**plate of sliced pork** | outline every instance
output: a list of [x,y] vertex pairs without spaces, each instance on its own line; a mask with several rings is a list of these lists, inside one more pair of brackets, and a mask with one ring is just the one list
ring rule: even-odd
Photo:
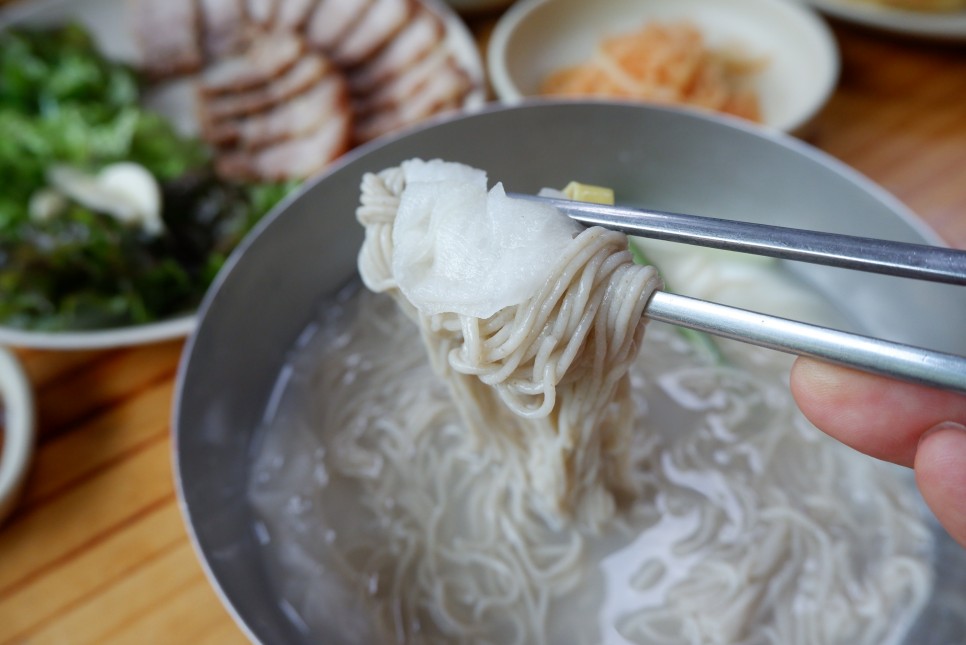
[[197,79],[196,110],[201,136],[219,151],[219,171],[227,177],[246,179],[286,179],[313,174],[351,147],[440,113],[483,103],[483,73],[475,45],[460,21],[443,6],[414,0],[165,0],[136,0],[130,3],[132,26],[143,69],[152,78],[164,80],[188,75]]
[[[195,308],[227,256],[252,226],[282,199],[352,148],[440,115],[474,109],[486,101],[484,72],[476,42],[451,7],[434,0],[40,0],[18,3],[0,12],[0,68],[28,81],[0,84],[0,132],[23,132],[22,140],[0,151],[0,172],[15,172],[19,182],[0,186],[0,278],[11,293],[0,307],[0,343],[44,347],[103,347],[147,342],[185,335],[193,328]],[[86,249],[83,240],[98,240],[102,247]]]

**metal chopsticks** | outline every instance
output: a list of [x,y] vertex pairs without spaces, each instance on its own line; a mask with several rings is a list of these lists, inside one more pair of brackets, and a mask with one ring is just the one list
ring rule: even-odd
[[[953,249],[741,222],[692,215],[516,194],[511,197],[548,203],[585,225],[596,225],[633,235],[911,278],[966,286],[966,252]],[[659,291],[653,294],[644,313],[649,318],[780,351],[817,358],[866,371],[935,387],[966,393],[966,357],[893,342]]]
[[966,358],[959,356],[796,321],[670,293],[659,291],[653,294],[644,313],[649,318],[788,353],[812,357],[874,373],[935,387],[966,393]]
[[633,235],[845,268],[951,284],[966,285],[966,251],[909,243],[736,221],[656,210],[597,204],[514,193],[511,197],[543,202],[554,206],[575,220],[589,226],[601,226]]

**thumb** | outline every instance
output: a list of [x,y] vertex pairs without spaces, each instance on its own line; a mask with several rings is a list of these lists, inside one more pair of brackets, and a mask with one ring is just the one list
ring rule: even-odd
[[925,432],[919,442],[915,457],[914,466],[917,484],[925,501],[942,525],[959,544],[966,547],[966,427],[955,422],[943,422]]

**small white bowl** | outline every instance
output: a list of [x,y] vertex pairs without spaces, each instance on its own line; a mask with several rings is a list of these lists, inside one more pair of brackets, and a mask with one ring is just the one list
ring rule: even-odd
[[603,0],[592,2],[585,0],[524,0],[511,8],[496,25],[486,53],[493,90],[501,101],[512,104],[537,94],[542,80],[553,71],[588,60],[601,39],[638,29],[649,21],[666,22],[688,20],[699,28],[710,46],[739,42],[753,55],[766,57],[767,65],[756,80],[765,125],[787,132],[797,131],[821,109],[836,85],[839,72],[839,54],[835,40],[825,22],[811,9],[786,0]]
[[0,522],[11,512],[16,503],[33,454],[35,427],[35,416],[33,396],[28,380],[19,362],[12,352],[0,346],[0,402],[4,410],[4,421],[0,429],[4,433],[2,453],[0,451]]

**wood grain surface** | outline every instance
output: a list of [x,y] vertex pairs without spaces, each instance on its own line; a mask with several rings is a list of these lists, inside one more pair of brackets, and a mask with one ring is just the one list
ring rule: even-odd
[[[191,547],[175,498],[172,473],[170,415],[176,368],[183,345],[180,341],[119,350],[74,352],[18,350],[36,390],[40,428],[36,456],[19,509],[0,528],[0,643],[61,643],[75,645],[121,643],[245,643],[245,637],[221,605]],[[966,46],[946,46],[909,40],[833,23],[843,60],[842,78],[829,104],[805,136],[808,141],[854,167],[895,194],[935,228],[949,243],[966,249]],[[483,43],[493,22],[493,16],[469,21]]]

